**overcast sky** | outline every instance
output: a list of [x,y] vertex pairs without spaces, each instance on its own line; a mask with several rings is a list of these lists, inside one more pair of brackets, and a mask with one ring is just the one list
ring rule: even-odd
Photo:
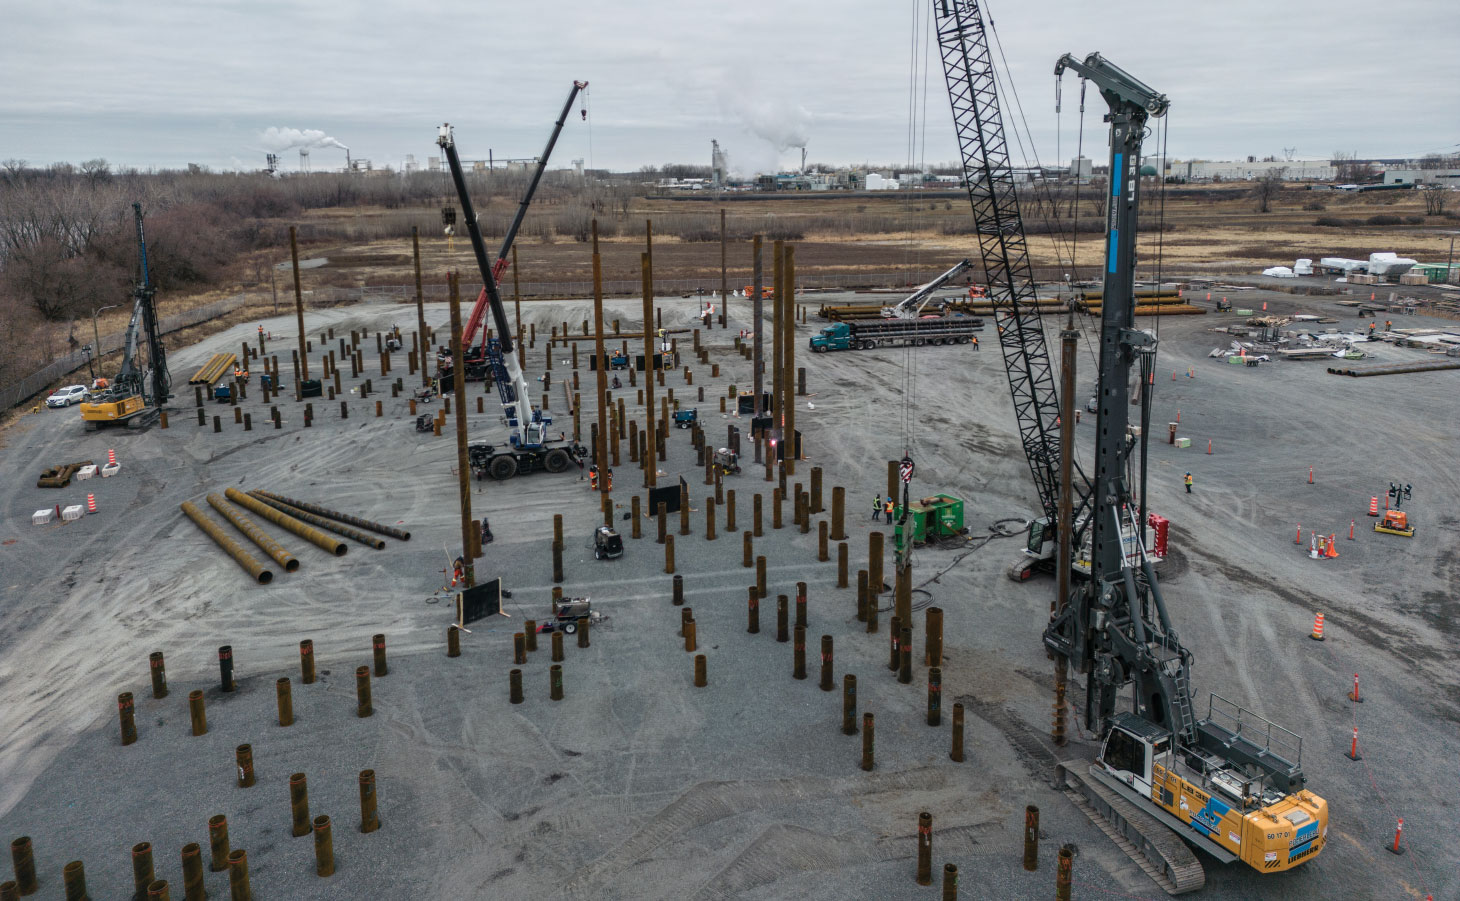
[[[914,9],[923,23],[930,1],[790,3],[755,0],[706,4],[661,1],[514,3],[449,0],[294,0],[192,0],[182,3],[130,0],[0,0],[6,48],[0,59],[0,159],[21,158],[35,164],[95,158],[145,168],[199,163],[218,168],[261,168],[267,128],[318,129],[380,166],[433,155],[436,125],[452,121],[463,157],[536,156],[574,78],[590,81],[588,124],[574,111],[553,160],[620,169],[671,162],[709,163],[710,139],[716,138],[742,172],[800,159],[775,145],[805,139],[810,160],[829,163],[906,162]],[[1233,159],[1251,154],[1325,158],[1337,151],[1384,157],[1460,151],[1460,3],[1394,0],[1378,5],[1347,0],[1218,0],[1206,3],[993,1],[989,5],[1042,162],[1056,158],[1053,63],[1060,54],[1097,51],[1171,98],[1169,153],[1176,158]],[[937,54],[928,69],[926,140],[910,156],[931,163],[957,159]],[[1060,157],[1073,156],[1078,126],[1078,81],[1067,74]],[[1092,92],[1086,116],[1085,154],[1102,161],[1106,154],[1100,104]],[[343,166],[343,150],[314,148],[314,169]],[[286,169],[298,166],[297,150],[282,154]]]

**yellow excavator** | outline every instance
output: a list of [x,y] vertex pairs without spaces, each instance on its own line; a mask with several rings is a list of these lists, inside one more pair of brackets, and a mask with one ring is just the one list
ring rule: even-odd
[[[87,431],[93,431],[103,426],[122,424],[129,428],[142,428],[157,420],[163,405],[169,396],[170,380],[159,330],[155,304],[155,288],[150,281],[141,204],[133,203],[139,249],[140,278],[133,292],[134,303],[125,338],[123,359],[118,373],[104,388],[90,392],[80,406],[81,418]],[[148,366],[145,370],[138,359],[139,340],[144,331],[148,347]]]

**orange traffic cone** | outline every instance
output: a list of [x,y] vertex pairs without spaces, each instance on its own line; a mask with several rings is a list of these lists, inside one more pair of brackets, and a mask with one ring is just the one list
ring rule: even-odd
[[1209,439],[1208,446],[1206,453],[1210,456],[1213,452],[1212,447],[1212,441],[1213,440]]
[[1328,558],[1337,558],[1339,555],[1336,550],[1335,539],[1337,534],[1331,534],[1327,540],[1327,547],[1325,555]]
[[1310,638],[1316,641],[1324,641],[1324,616],[1321,612],[1316,614]]
[[114,449],[108,449],[108,465],[116,465],[116,454]]
[[1172,371],[1172,380],[1176,380],[1177,376],[1177,375],[1176,371]]
[[1301,524],[1297,524],[1297,530],[1295,540],[1295,544],[1300,545],[1301,543]]
[[1350,540],[1354,540],[1355,521],[1351,519],[1351,523],[1348,538]]
[[1313,467],[1310,467],[1308,478],[1308,484],[1314,484],[1313,472],[1314,473]]
[[88,493],[87,498],[87,512],[93,514],[97,512],[97,506],[94,498],[94,494]]
[[1267,311],[1267,302],[1265,301],[1263,302],[1263,306],[1262,308],[1264,312]]
[[1379,516],[1378,504],[1378,500],[1377,496],[1371,496],[1371,502],[1369,506],[1368,515],[1371,516]]
[[1211,300],[1211,293],[1207,291],[1206,296],[1206,300],[1209,301]]

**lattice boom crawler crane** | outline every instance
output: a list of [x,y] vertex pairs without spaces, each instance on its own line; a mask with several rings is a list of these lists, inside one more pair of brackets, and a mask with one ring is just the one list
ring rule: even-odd
[[[1104,303],[1101,319],[1094,472],[1069,524],[1090,529],[1088,578],[1077,579],[1044,633],[1044,644],[1086,676],[1086,724],[1102,738],[1102,750],[1087,774],[1066,773],[1096,812],[1138,841],[1162,886],[1174,894],[1203,886],[1202,866],[1176,836],[1226,862],[1240,860],[1262,873],[1283,871],[1315,858],[1327,841],[1328,803],[1305,788],[1299,737],[1213,694],[1204,720],[1195,718],[1190,690],[1191,653],[1182,646],[1170,622],[1137,516],[1131,472],[1147,435],[1128,430],[1131,376],[1153,365],[1156,337],[1134,326],[1134,277],[1141,146],[1148,118],[1165,115],[1168,99],[1093,53],[1081,61],[1066,55],[1057,62],[1056,75],[1069,68],[1098,87],[1110,109],[1111,153]],[[1059,449],[1051,428],[1058,408],[1040,328],[1017,300],[1032,297],[1033,287],[997,100],[989,45],[977,0],[932,0],[938,38],[991,294],[1007,302],[1001,337],[1025,447],[1037,482],[1057,472],[1049,462]],[[1116,712],[1118,698],[1129,687],[1130,709]],[[1041,485],[1040,497],[1055,496],[1056,486]]]

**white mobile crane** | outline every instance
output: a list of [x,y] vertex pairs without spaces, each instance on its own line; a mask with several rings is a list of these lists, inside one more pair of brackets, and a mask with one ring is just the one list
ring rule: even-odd
[[508,448],[487,444],[473,445],[468,449],[472,467],[479,474],[502,480],[541,469],[554,473],[563,471],[586,455],[586,450],[573,441],[558,445],[548,439],[548,427],[553,421],[549,414],[534,407],[530,399],[530,387],[523,373],[513,345],[513,336],[464,177],[451,126],[447,123],[440,126],[437,142],[444,152],[458,195],[498,337],[487,342],[485,352],[492,369],[510,436]]
[[[1190,691],[1191,654],[1177,638],[1144,543],[1133,483],[1136,460],[1143,461],[1147,430],[1129,431],[1130,379],[1138,372],[1144,385],[1154,367],[1155,335],[1134,325],[1134,279],[1141,147],[1148,119],[1166,114],[1168,99],[1094,53],[1080,61],[1066,54],[1056,63],[1056,76],[1069,68],[1098,88],[1109,107],[1111,159],[1103,308],[1101,316],[1095,459],[1091,478],[1070,479],[1071,512],[1053,520],[1058,530],[1090,531],[1088,577],[1075,579],[1044,632],[1044,645],[1085,676],[1085,723],[1102,741],[1101,751],[1084,775],[1064,766],[1066,776],[1094,812],[1131,841],[1149,873],[1172,895],[1202,887],[1206,875],[1183,839],[1224,862],[1240,860],[1261,873],[1280,872],[1314,859],[1326,843],[1328,803],[1307,790],[1300,762],[1301,738],[1237,705],[1212,694],[1205,719],[1196,719]],[[1037,310],[1030,309],[1034,288],[997,97],[990,47],[977,0],[931,0],[964,168],[1022,437],[1042,498],[1058,496],[1058,472],[1050,462],[1059,454],[1053,427],[1059,410]],[[1116,711],[1125,687],[1130,689],[1128,710]]]
[[923,310],[931,299],[934,292],[975,265],[970,260],[964,259],[942,274],[919,288],[896,305],[885,307],[881,310],[881,318],[894,319],[916,319],[921,316]]

